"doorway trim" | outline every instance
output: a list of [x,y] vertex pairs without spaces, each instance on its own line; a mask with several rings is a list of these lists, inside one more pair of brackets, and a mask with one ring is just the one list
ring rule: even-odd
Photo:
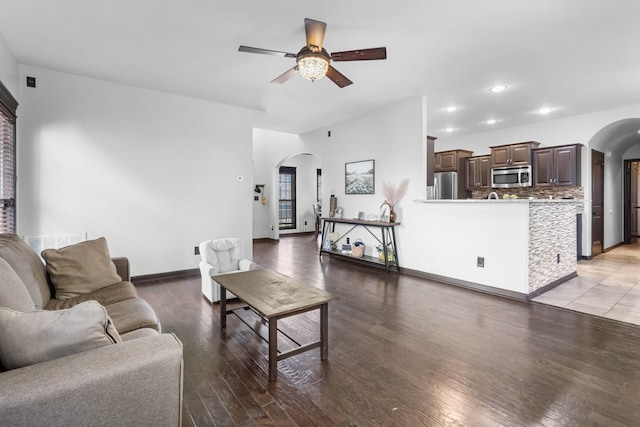
[[623,183],[624,192],[623,196],[624,210],[624,219],[623,228],[624,232],[623,239],[624,244],[629,244],[634,243],[637,239],[637,235],[634,236],[632,232],[631,222],[634,217],[631,212],[633,208],[632,203],[631,191],[633,187],[631,184],[631,169],[633,163],[640,163],[640,159],[624,159],[623,171],[624,175],[623,178],[624,182]]
[[[312,156],[322,161],[322,158],[318,155],[314,153],[306,151],[292,153],[287,155],[278,162],[272,170],[271,180],[272,186],[271,200],[277,200],[277,193],[279,173],[279,168],[285,164],[290,159],[297,156]],[[280,232],[279,227],[275,226],[278,222],[278,208],[277,203],[272,203],[270,210],[271,235],[271,239],[275,240],[279,240],[280,236]]]
[[591,153],[591,196],[592,200],[591,211],[591,255],[592,257],[604,252],[604,176],[605,154],[592,148]]

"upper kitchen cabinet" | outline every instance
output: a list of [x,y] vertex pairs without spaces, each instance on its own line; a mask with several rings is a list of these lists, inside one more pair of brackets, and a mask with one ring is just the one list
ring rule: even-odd
[[534,186],[539,187],[572,186],[580,186],[581,164],[581,144],[573,144],[571,145],[550,147],[533,150],[534,166]]
[[504,167],[522,165],[528,165],[532,164],[532,150],[538,147],[540,143],[532,141],[513,144],[490,147],[491,153],[492,167]]
[[470,157],[473,153],[472,151],[464,150],[452,150],[440,152],[435,152],[435,172],[439,172],[460,171],[461,166],[460,161],[464,158]]
[[474,190],[491,188],[491,155],[485,155],[483,156],[468,157],[465,162],[466,170],[466,190]]

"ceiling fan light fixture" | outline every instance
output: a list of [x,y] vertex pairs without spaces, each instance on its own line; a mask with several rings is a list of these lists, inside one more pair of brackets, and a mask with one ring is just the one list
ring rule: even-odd
[[313,82],[320,79],[326,75],[330,61],[325,57],[319,54],[310,54],[299,58],[297,64],[299,72],[304,78]]

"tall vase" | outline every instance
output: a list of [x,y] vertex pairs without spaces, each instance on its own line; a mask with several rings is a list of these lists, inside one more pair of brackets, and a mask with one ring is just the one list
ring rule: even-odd
[[389,221],[390,223],[394,223],[396,220],[396,215],[393,209],[393,207],[390,208],[389,217]]
[[337,198],[332,194],[330,197],[329,216],[333,218],[334,217],[335,217],[337,206]]

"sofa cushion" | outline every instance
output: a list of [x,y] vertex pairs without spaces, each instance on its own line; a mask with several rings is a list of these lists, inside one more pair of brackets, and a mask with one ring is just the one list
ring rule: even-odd
[[11,267],[4,259],[0,258],[0,307],[5,307],[19,311],[31,311],[36,309],[33,301],[27,289],[22,282],[15,271]]
[[35,251],[30,247],[18,236],[14,234],[5,233],[0,235],[0,257],[4,259],[11,266],[27,289],[35,305],[36,309],[43,309],[48,303],[51,297],[50,287],[47,281],[45,265]]
[[136,298],[105,306],[106,309],[114,325],[118,332],[123,334],[137,329],[146,328],[151,328],[161,332],[160,322],[153,308],[144,300],[140,298]]
[[90,293],[81,295],[67,299],[61,300],[52,298],[44,309],[51,310],[66,309],[85,301],[94,300],[105,306],[129,299],[136,299],[138,296],[135,286],[131,282],[123,281],[94,291]]
[[159,333],[157,330],[150,328],[140,328],[120,335],[123,343],[124,342],[145,337],[159,335]]
[[121,277],[117,274],[116,268],[110,257],[106,239],[103,237],[82,242],[59,249],[46,249],[42,251],[42,255],[46,262],[46,267],[55,290],[55,298],[60,300],[72,298],[122,281]]
[[87,301],[66,310],[18,312],[7,308],[0,308],[0,361],[5,369],[13,369],[49,360],[114,343],[121,342],[121,338],[112,323],[105,308],[95,301]]

